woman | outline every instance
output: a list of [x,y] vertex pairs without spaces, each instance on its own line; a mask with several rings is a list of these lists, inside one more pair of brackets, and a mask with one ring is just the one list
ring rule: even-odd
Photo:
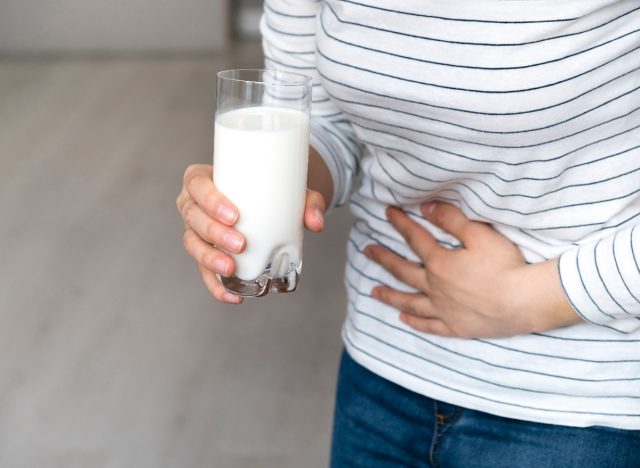
[[[310,74],[315,78],[308,193],[304,224],[315,233],[323,229],[325,208],[350,203],[355,219],[349,240],[346,279],[349,301],[343,336],[346,348],[339,375],[331,466],[580,467],[640,467],[640,232],[636,227],[640,218],[640,10],[638,1],[587,0],[546,1],[445,0],[267,0],[261,27],[267,66]],[[198,261],[204,282],[216,299],[239,304],[241,300],[224,292],[214,273],[231,274],[234,263],[224,251],[241,252],[246,241],[232,228],[239,214],[212,185],[210,166],[191,166],[177,204],[186,224],[185,248]]]

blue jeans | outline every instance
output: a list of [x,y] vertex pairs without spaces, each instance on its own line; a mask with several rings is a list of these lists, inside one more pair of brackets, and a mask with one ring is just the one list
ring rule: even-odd
[[351,467],[384,468],[396,467],[523,468],[640,468],[640,431],[635,431],[601,427],[580,428],[537,423],[505,418],[441,402],[415,393],[382,378],[361,366],[344,351],[340,366],[335,413],[331,460],[331,468]]

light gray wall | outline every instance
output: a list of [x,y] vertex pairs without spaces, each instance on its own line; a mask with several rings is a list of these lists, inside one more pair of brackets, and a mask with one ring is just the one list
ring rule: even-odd
[[122,52],[206,51],[219,50],[227,44],[229,34],[228,3],[234,0],[0,0],[0,53]]

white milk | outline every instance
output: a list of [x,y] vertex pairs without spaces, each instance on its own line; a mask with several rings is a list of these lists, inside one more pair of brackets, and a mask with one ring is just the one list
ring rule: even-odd
[[268,264],[272,262],[272,272],[277,276],[285,275],[291,263],[301,265],[303,229],[303,214],[306,186],[308,155],[308,117],[303,112],[281,108],[254,107],[231,111],[216,115],[214,150],[214,182],[218,190],[222,193],[238,208],[240,216],[235,228],[247,238],[247,248],[242,254],[233,256],[236,262],[236,276],[243,280],[254,280],[263,273]]

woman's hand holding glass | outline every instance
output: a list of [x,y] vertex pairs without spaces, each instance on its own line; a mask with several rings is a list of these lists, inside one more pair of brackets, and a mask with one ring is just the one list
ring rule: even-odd
[[[243,303],[243,298],[227,292],[216,275],[229,276],[235,272],[235,263],[229,253],[238,254],[246,249],[246,238],[234,228],[240,216],[236,207],[217,190],[212,179],[212,165],[196,164],[188,167],[185,172],[182,189],[176,201],[178,210],[184,222],[185,228],[183,238],[184,248],[196,261],[203,280],[210,293],[219,301],[234,304]],[[304,226],[312,232],[321,232],[324,227],[325,200],[320,192],[308,189],[304,213]]]

